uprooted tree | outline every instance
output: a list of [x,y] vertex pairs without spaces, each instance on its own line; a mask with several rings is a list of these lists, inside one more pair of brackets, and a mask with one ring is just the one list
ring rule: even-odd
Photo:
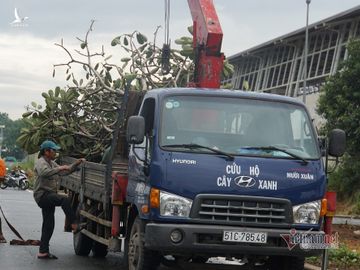
[[[159,27],[155,30],[153,42],[147,40],[146,36],[138,31],[128,34],[124,34],[113,39],[110,45],[118,46],[126,56],[120,59],[121,64],[110,63],[111,56],[106,55],[103,46],[100,52],[92,53],[89,47],[89,35],[93,28],[93,21],[84,38],[77,38],[80,44],[80,49],[73,52],[66,48],[63,42],[55,44],[67,53],[68,57],[67,63],[54,64],[53,77],[58,69],[65,67],[66,79],[71,84],[64,88],[58,87],[42,94],[46,104],[45,108],[33,102],[27,107],[27,111],[22,115],[28,127],[23,128],[17,142],[29,153],[36,153],[39,145],[45,139],[53,139],[63,147],[63,153],[78,157],[86,157],[90,159],[95,159],[101,155],[110,143],[115,127],[125,123],[117,123],[117,116],[122,106],[122,99],[125,87],[129,87],[133,91],[141,92],[151,89],[165,87],[184,87],[191,81],[194,69],[194,55],[191,37],[182,37],[174,42],[179,45],[181,49],[171,49],[164,57],[164,51],[156,45],[156,38]],[[225,61],[223,75],[227,77],[233,72],[233,67]],[[77,67],[82,67],[83,71],[79,73],[74,71]],[[165,63],[168,68],[163,69],[165,57],[170,60]],[[191,26],[188,31],[192,33]]]

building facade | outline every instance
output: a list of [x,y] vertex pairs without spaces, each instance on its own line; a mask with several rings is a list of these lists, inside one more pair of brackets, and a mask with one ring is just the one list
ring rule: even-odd
[[[231,83],[234,89],[241,89],[251,91],[255,91],[280,94],[294,97],[302,95],[303,91],[304,69],[304,61],[305,27],[254,47],[229,57],[229,62],[235,66],[233,77],[224,79],[224,83]],[[316,93],[329,75],[334,74],[337,70],[341,61],[347,58],[347,52],[346,45],[351,38],[360,38],[360,5],[353,8],[318,22],[309,25],[309,40],[307,66],[307,86],[306,93],[309,94]]]

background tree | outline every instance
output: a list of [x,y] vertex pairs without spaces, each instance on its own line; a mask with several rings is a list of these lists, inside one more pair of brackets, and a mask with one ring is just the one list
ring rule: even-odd
[[16,142],[16,138],[18,138],[20,134],[20,130],[26,125],[22,119],[14,120],[14,121],[10,119],[7,113],[4,113],[0,112],[0,125],[5,125],[5,129],[3,130],[4,140],[2,146],[3,149],[2,156],[14,156],[18,159],[22,159],[23,158],[25,153],[24,152],[19,146]]
[[318,106],[318,113],[327,120],[322,130],[327,132],[334,128],[341,128],[347,133],[347,152],[340,166],[336,172],[330,176],[333,187],[337,189],[340,198],[353,197],[359,202],[359,212],[360,210],[360,197],[357,195],[360,191],[360,99],[360,39],[350,41],[347,47],[348,51],[348,57],[341,65],[337,73],[328,79],[320,95]]
[[[162,49],[156,46],[156,38],[159,27],[155,31],[153,41],[149,41],[147,37],[137,31],[115,37],[110,44],[119,48],[125,56],[119,60],[120,64],[110,62],[111,56],[106,55],[103,47],[96,53],[91,52],[89,46],[89,35],[93,28],[93,21],[84,38],[78,38],[80,49],[70,52],[62,42],[55,44],[67,53],[69,59],[64,63],[54,64],[53,77],[59,68],[65,67],[66,79],[70,84],[63,88],[57,87],[53,90],[42,93],[46,104],[45,108],[32,102],[23,116],[28,126],[21,131],[21,135],[18,139],[19,144],[30,153],[36,152],[41,141],[50,137],[61,145],[65,153],[76,157],[84,156],[89,159],[99,157],[110,143],[116,125],[124,126],[124,123],[117,123],[117,114],[122,106],[122,101],[125,85],[129,85],[132,91],[140,91],[163,87],[185,87],[192,78],[194,68],[192,44],[192,37],[183,37],[175,41],[181,48],[170,50],[166,56]],[[223,70],[224,76],[230,76],[234,68],[226,62]],[[164,73],[164,64],[170,67]],[[80,66],[83,72],[79,73],[76,67]],[[168,63],[163,62],[165,58],[169,59]]]

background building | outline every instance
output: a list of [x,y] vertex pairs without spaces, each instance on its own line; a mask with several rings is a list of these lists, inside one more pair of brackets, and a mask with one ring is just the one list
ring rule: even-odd
[[[269,41],[229,57],[229,62],[235,66],[235,72],[231,78],[227,78],[224,82],[231,82],[235,89],[243,89],[251,91],[256,91],[280,94],[294,97],[302,95],[303,87],[305,27]],[[347,57],[346,43],[353,37],[360,37],[360,5],[351,9],[315,23],[309,25],[309,40],[307,68],[307,94],[316,93],[324,82],[326,77],[335,73],[341,61]]]
[[341,61],[347,58],[347,52],[346,45],[349,40],[353,38],[360,38],[360,5],[351,9],[315,23],[308,26],[309,36],[309,41],[307,63],[307,84],[306,91],[303,87],[304,73],[305,33],[306,27],[302,28],[259,45],[234,55],[228,58],[230,63],[234,65],[234,72],[232,77],[224,79],[224,83],[231,83],[234,89],[272,93],[294,97],[302,100],[303,90],[306,94],[306,104],[314,121],[316,126],[319,126],[321,119],[315,112],[320,87],[325,83],[325,79],[336,72]]

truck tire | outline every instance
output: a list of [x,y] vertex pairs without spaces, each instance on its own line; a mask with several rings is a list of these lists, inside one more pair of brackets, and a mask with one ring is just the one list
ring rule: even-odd
[[81,256],[88,256],[92,248],[93,240],[87,236],[80,232],[73,234],[73,242],[75,254]]
[[125,253],[124,255],[125,259],[125,263],[128,270],[153,270],[157,269],[157,268],[160,263],[161,256],[156,252],[148,249],[144,247],[145,222],[138,217],[137,217],[134,222],[132,226],[130,234],[125,243]]
[[[88,256],[93,246],[93,240],[87,236],[85,235],[80,231],[81,232],[74,233],[73,236],[73,243],[75,254],[81,256]],[[82,205],[81,204],[77,207],[76,216],[76,223],[80,224],[81,223],[83,222],[83,218],[80,215],[80,210],[82,209]]]
[[268,270],[289,270],[287,269],[296,270],[305,270],[304,266],[305,258],[303,257],[297,257],[279,256],[273,256],[275,257],[270,257],[268,261],[269,262],[268,266],[269,264]]
[[108,253],[108,247],[105,245],[101,243],[94,241],[93,243],[92,250],[93,256],[99,258],[105,258]]

